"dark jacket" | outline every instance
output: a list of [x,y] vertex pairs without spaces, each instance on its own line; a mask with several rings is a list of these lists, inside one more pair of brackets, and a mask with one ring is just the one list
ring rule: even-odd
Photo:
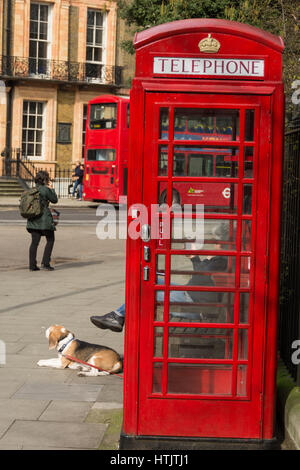
[[54,189],[50,189],[48,186],[42,185],[37,185],[41,197],[41,201],[44,207],[43,213],[40,217],[28,220],[27,224],[27,228],[29,231],[33,229],[36,230],[56,230],[54,224],[52,215],[49,208],[49,202],[56,203],[58,202],[58,198]]

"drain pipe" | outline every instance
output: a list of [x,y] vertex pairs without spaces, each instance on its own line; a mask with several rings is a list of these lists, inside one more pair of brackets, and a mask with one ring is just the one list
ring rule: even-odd
[[[6,86],[8,90],[6,98],[7,100],[6,126],[6,154],[8,154],[6,158],[9,158],[9,154],[11,149],[12,133],[12,105],[13,83],[10,81],[6,82]],[[6,51],[8,74],[12,73],[10,65],[11,57],[11,10],[12,12],[11,5],[11,0],[6,0],[7,4],[7,14],[6,37]]]

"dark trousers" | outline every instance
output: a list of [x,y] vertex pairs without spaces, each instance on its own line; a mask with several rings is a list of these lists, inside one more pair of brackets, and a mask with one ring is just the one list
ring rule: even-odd
[[53,230],[30,230],[31,235],[32,237],[32,241],[29,250],[29,268],[32,269],[37,266],[36,256],[37,258],[37,251],[40,240],[43,235],[46,237],[46,244],[42,260],[42,265],[49,266],[55,239],[54,232]]

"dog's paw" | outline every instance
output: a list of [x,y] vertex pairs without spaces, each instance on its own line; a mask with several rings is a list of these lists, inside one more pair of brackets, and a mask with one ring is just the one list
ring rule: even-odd
[[43,360],[39,360],[37,363],[37,365],[41,367],[45,366],[45,361]]

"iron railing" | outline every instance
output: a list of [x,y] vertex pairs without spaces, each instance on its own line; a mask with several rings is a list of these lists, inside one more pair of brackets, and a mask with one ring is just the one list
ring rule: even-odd
[[285,153],[283,190],[282,221],[281,262],[281,288],[279,326],[279,347],[280,355],[292,377],[298,386],[300,386],[300,365],[293,354],[299,350],[300,330],[300,233],[299,229],[300,213],[300,122],[294,122],[294,127],[289,129],[285,135]]
[[89,83],[122,86],[122,71],[123,67],[117,66],[113,66],[83,62],[85,63],[66,61],[60,61],[44,59],[37,59],[24,57],[8,56],[0,56],[0,77],[7,78],[37,79],[79,83]]
[[2,157],[3,157],[2,168],[2,176],[8,178],[17,178],[25,189],[27,186],[28,188],[33,187],[36,174],[40,170],[46,170],[49,174],[50,178],[53,182],[53,186],[59,198],[69,197],[70,195],[73,184],[72,174],[75,172],[70,168],[63,169],[59,168],[48,168],[44,167],[40,168],[31,161],[23,154],[21,149],[14,148],[7,151],[3,152]]

